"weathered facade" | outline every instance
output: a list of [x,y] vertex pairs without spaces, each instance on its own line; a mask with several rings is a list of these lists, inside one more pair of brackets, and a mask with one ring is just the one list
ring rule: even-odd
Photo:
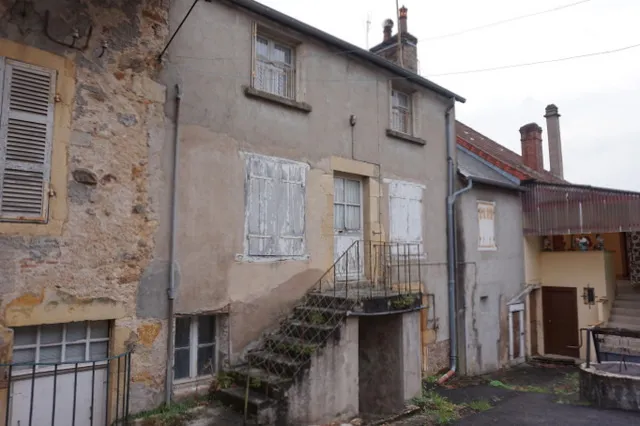
[[[0,226],[0,321],[2,332],[1,362],[17,361],[36,362],[83,361],[85,357],[72,355],[72,327],[95,360],[134,349],[131,374],[131,410],[138,410],[161,402],[166,348],[166,314],[148,315],[137,302],[139,280],[144,280],[152,258],[167,259],[155,246],[160,199],[151,191],[164,185],[165,178],[159,153],[164,142],[164,86],[156,81],[160,65],[156,58],[165,43],[168,30],[168,2],[160,1],[26,1],[2,0],[0,6],[0,91],[3,95],[0,159],[2,186]],[[19,422],[25,408],[14,397],[11,420]],[[78,385],[78,394],[91,395],[90,385]],[[109,392],[116,392],[114,369]],[[7,390],[5,380],[0,398],[4,403]],[[109,344],[94,339],[103,334]]]

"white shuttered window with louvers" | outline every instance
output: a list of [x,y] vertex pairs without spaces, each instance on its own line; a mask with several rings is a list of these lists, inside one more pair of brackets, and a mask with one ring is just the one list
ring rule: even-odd
[[250,256],[265,257],[295,257],[304,255],[306,177],[308,168],[306,164],[278,158],[249,154],[247,158],[246,207],[246,254]]
[[1,58],[0,59],[0,220],[9,221],[26,221],[43,222],[47,220],[48,186],[50,172],[56,71]]

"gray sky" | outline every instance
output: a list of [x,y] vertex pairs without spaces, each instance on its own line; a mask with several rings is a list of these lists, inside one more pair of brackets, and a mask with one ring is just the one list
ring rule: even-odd
[[[458,119],[520,154],[519,126],[534,121],[545,129],[544,106],[554,102],[560,110],[564,160],[565,178],[572,182],[640,191],[640,180],[636,176],[640,152],[640,131],[633,123],[640,118],[640,47],[612,54],[504,70],[444,76],[440,74],[540,61],[614,49],[640,43],[638,20],[640,16],[640,0],[593,0],[557,11],[449,37],[438,37],[486,24],[577,2],[576,0],[398,0],[408,8],[408,29],[419,41],[420,74],[467,98],[467,104],[457,106]],[[267,5],[361,47],[366,47],[366,29],[367,13],[371,16],[369,43],[371,47],[381,41],[383,19],[395,17],[395,0],[258,0]],[[545,164],[548,168],[548,156],[545,139]]]

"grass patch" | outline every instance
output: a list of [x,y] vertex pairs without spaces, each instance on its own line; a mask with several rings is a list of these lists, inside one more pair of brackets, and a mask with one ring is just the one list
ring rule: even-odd
[[461,418],[460,411],[465,407],[453,403],[446,398],[433,391],[426,391],[425,389],[420,397],[414,398],[415,399],[411,402],[422,409],[424,413],[428,415],[436,424],[449,424]]
[[489,384],[490,386],[509,390],[514,390],[514,387],[510,385],[504,383],[498,380],[493,380],[489,382]]
[[512,385],[502,382],[498,380],[494,380],[489,383],[490,387],[491,386],[508,390],[523,392],[538,393],[551,393],[548,389],[538,386],[528,385],[522,386]]
[[492,404],[487,400],[477,400],[471,402],[467,404],[468,407],[477,412],[487,411],[488,410],[492,408]]
[[131,417],[134,419],[147,419],[151,422],[144,424],[170,426],[181,426],[187,421],[193,418],[192,410],[197,407],[208,403],[207,397],[201,397],[173,403],[170,406],[164,405],[149,411],[141,412]]
[[573,395],[579,393],[579,376],[577,372],[575,373],[569,373],[553,387],[553,393],[557,395]]

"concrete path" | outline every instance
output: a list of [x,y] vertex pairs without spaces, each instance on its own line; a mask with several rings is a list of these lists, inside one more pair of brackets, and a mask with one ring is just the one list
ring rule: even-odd
[[527,426],[532,425],[550,426],[554,425],[571,426],[628,426],[640,424],[640,414],[621,411],[603,410],[590,407],[579,406],[557,403],[552,395],[536,393],[519,393],[512,397],[506,398],[490,410],[469,416],[455,423],[460,426],[509,425]]

